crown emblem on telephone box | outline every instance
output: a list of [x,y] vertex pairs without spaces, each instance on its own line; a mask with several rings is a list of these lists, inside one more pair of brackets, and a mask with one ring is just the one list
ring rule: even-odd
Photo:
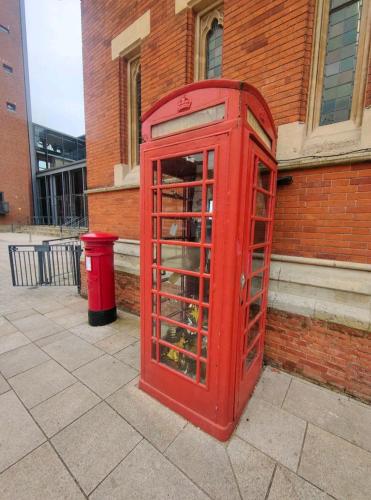
[[192,102],[186,95],[183,95],[178,101],[177,106],[178,112],[189,110],[191,106]]

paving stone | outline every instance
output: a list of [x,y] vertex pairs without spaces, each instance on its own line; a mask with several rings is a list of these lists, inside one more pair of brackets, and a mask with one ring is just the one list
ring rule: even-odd
[[113,354],[134,343],[138,340],[131,335],[130,335],[125,332],[121,331],[117,331],[114,335],[103,339],[95,343],[95,345],[109,354]]
[[30,343],[30,340],[24,335],[20,332],[16,332],[14,333],[10,333],[0,337],[0,355],[9,351],[11,351],[17,348]]
[[88,412],[52,438],[52,443],[85,492],[89,494],[135,446],[143,438],[116,413],[103,402]]
[[59,325],[60,325],[67,329],[68,328],[73,327],[86,322],[87,320],[87,315],[81,312],[76,311],[70,308],[62,308],[45,314],[45,316],[52,320]]
[[128,499],[143,500],[162,500],[166,499],[189,500],[206,500],[208,497],[201,491],[171,463],[144,439],[103,482],[93,493],[90,498],[93,500],[109,499],[116,500]]
[[340,500],[345,499],[369,500],[371,488],[371,454],[364,450],[351,444],[350,443],[319,428],[309,424],[301,460],[300,466],[298,471],[301,476],[336,498]]
[[330,500],[330,497],[325,493],[287,469],[280,466],[278,466],[274,476],[269,495],[267,500],[280,500],[284,499],[297,500]]
[[68,425],[94,406],[101,400],[87,388],[78,382],[73,385],[65,389],[54,396],[36,406],[31,410],[31,414],[49,438]]
[[0,477],[0,488],[2,500],[38,500],[42,499],[65,500],[81,500],[85,498],[72,478],[56,454],[48,443],[45,443],[30,454],[4,472]]
[[27,371],[9,379],[8,381],[25,405],[26,407],[31,408],[76,382],[75,378],[52,359]]
[[130,383],[107,398],[107,402],[156,447],[163,452],[184,427],[187,423],[184,419],[142,391],[138,389],[136,383]]
[[86,341],[93,344],[100,340],[113,335],[117,332],[108,325],[99,327],[93,327],[86,323],[68,329],[72,332]]
[[25,333],[26,336],[32,340],[37,340],[44,337],[57,333],[63,330],[63,327],[57,324],[50,319],[40,314],[34,314],[36,315],[29,316],[25,318],[19,319],[12,322],[21,332]]
[[120,313],[120,317],[113,323],[111,325],[115,330],[122,331],[136,337],[138,339],[140,336],[140,320],[137,316],[127,313]]
[[237,437],[233,436],[229,443],[227,449],[230,459],[239,487],[242,498],[248,500],[264,500],[271,481],[275,466],[275,462],[265,455]]
[[33,306],[33,310],[34,309],[42,314],[45,314],[50,312],[61,308],[62,306],[63,305],[56,301],[47,301],[43,300],[42,302],[38,301],[38,303]]
[[46,439],[42,433],[18,399],[13,391],[9,391],[0,396],[0,472],[1,472],[44,442]]
[[254,396],[249,402],[247,408],[242,416],[236,431],[237,435],[291,470],[296,471],[298,464],[306,426],[305,421],[267,402]]
[[32,315],[35,315],[37,311],[31,308],[27,308],[29,309],[25,309],[18,311],[13,312],[6,315],[6,317],[9,321],[13,321],[19,319],[25,318]]
[[121,361],[131,366],[139,371],[140,369],[140,341],[130,345],[124,349],[116,353],[115,357]]
[[45,351],[67,369],[70,371],[74,370],[83,365],[103,355],[102,351],[74,335],[68,334],[62,338],[42,347]]
[[131,380],[137,376],[137,372],[132,368],[124,364],[112,356],[104,355],[104,356],[83,366],[74,372],[74,375],[82,381],[102,398],[106,398]]
[[240,499],[238,489],[230,463],[226,449],[224,445],[190,424],[189,423],[169,447],[166,451],[166,456],[176,465],[204,491],[213,499],[229,500]]
[[0,316],[0,337],[13,333],[17,331],[17,328],[9,321],[4,316]]
[[263,372],[261,377],[254,391],[254,395],[276,406],[281,406],[283,402],[291,381],[292,377],[289,375],[276,369],[270,367],[266,367]]
[[50,359],[49,356],[36,346],[31,343],[0,355],[0,370],[7,379],[36,366]]
[[371,406],[360,403],[348,397],[294,378],[288,393],[284,406],[286,410],[324,429],[366,449],[367,451],[371,451]]
[[6,381],[4,377],[0,374],[0,395],[10,390],[10,386],[9,385]]
[[53,334],[35,341],[34,342],[36,345],[42,348],[52,343],[60,340],[64,338],[70,334],[68,330],[63,330],[63,331]]

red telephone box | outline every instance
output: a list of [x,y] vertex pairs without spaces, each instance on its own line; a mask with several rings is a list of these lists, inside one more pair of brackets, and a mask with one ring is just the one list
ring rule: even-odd
[[208,80],[189,85],[175,91],[159,101],[143,118],[141,156],[141,319],[142,341],[140,388],[217,438],[225,440],[230,436],[259,377],[262,366],[276,182],[276,132],[271,114],[261,94],[251,85],[231,80]]

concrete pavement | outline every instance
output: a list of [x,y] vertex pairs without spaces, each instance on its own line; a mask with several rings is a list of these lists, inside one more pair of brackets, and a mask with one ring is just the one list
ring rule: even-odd
[[[139,323],[135,316],[123,313],[119,320],[109,326],[92,328],[87,323],[87,303],[71,287],[13,288],[10,283],[7,244],[29,243],[28,235],[0,233],[0,496],[1,500],[46,499],[191,499],[278,499],[369,499],[371,490],[371,407],[349,398],[271,368],[266,368],[255,392],[233,436],[227,444],[218,442],[137,389],[139,362]],[[33,236],[33,244],[46,238]]]

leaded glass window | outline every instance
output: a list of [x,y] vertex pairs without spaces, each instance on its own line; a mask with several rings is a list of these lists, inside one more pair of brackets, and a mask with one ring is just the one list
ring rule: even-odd
[[222,58],[223,27],[219,23],[217,19],[214,19],[212,23],[211,28],[206,37],[206,59],[205,78],[208,79],[213,78],[217,78],[221,76]]
[[330,7],[325,63],[320,116],[320,125],[325,125],[348,120],[351,112],[353,91],[359,34],[362,0],[331,0]]

